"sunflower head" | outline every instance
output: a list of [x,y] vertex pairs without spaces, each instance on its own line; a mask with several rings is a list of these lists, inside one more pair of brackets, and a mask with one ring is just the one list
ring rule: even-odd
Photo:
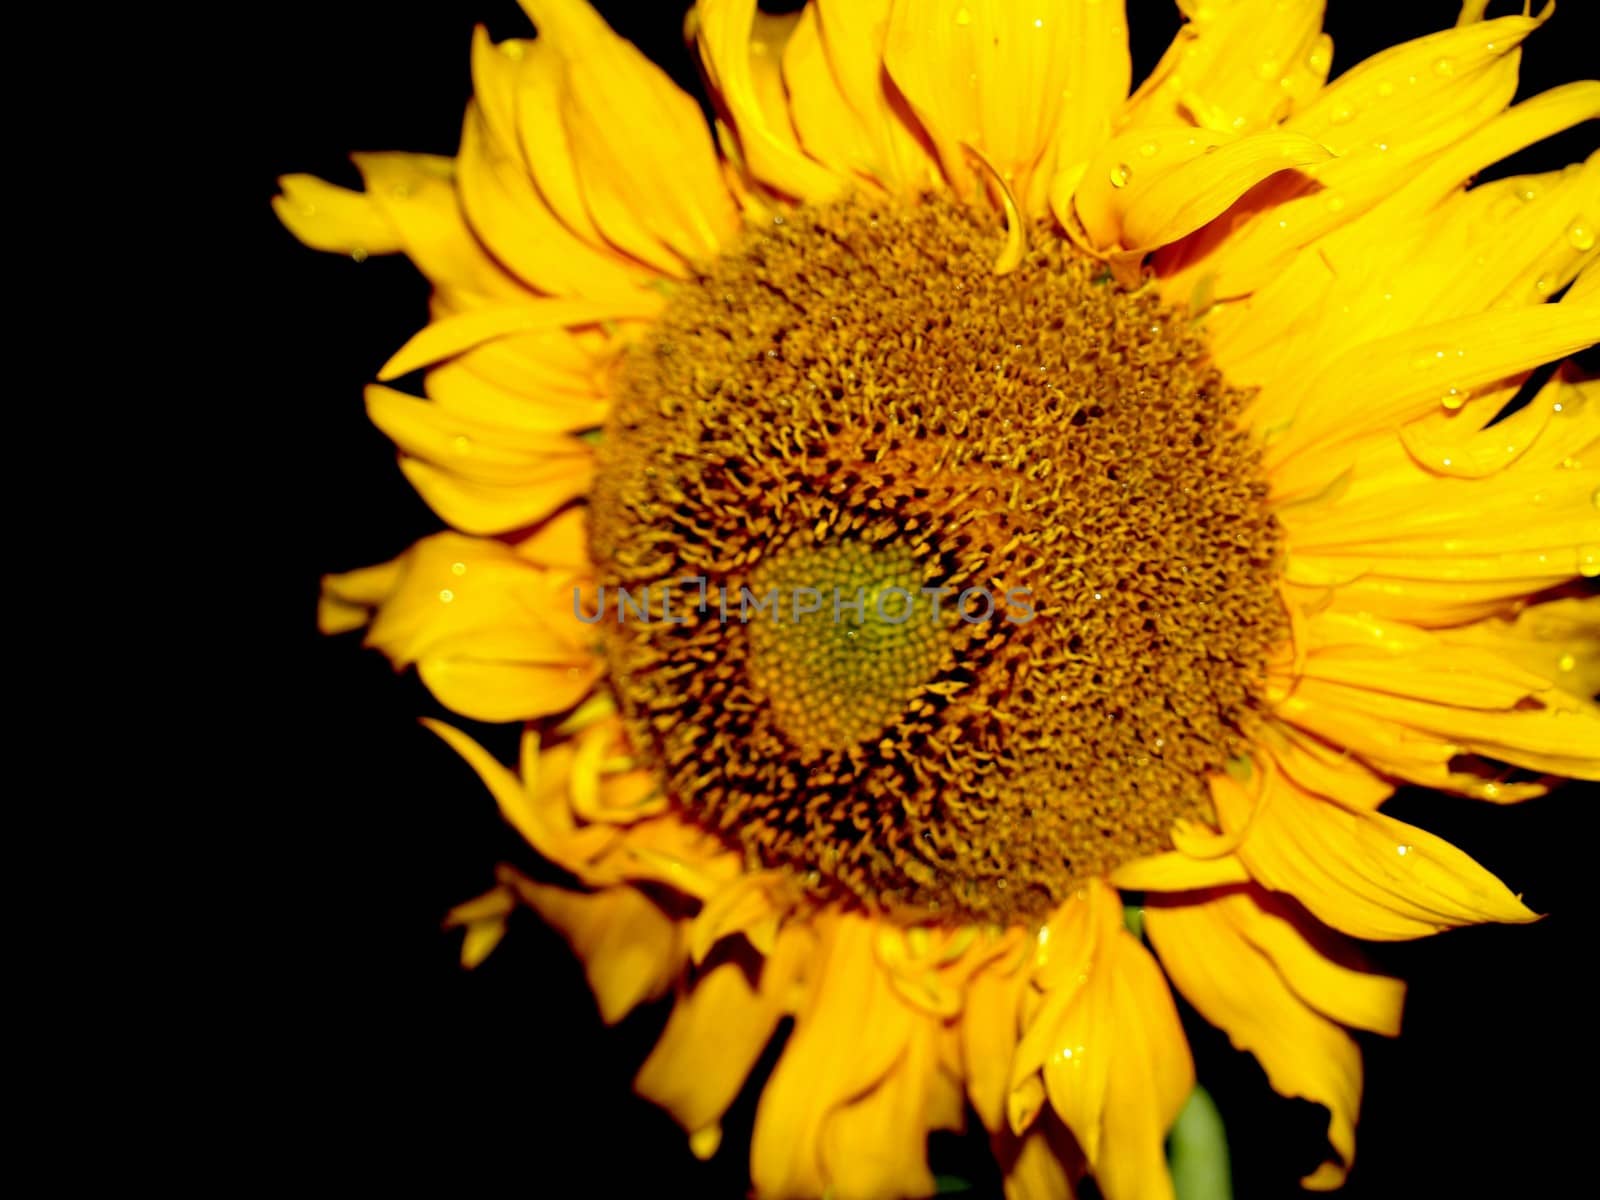
[[759,15],[753,0],[700,0],[689,24],[718,120],[706,131],[696,105],[579,0],[526,0],[537,38],[473,47],[475,89],[458,156],[363,155],[364,193],[290,176],[278,212],[307,243],[356,255],[406,251],[436,285],[431,320],[380,372],[385,381],[423,371],[421,395],[375,385],[367,400],[409,477],[450,526],[393,562],[327,579],[323,627],[356,629],[466,717],[526,723],[516,770],[440,724],[561,884],[502,867],[492,890],[453,913],[472,964],[496,945],[516,904],[537,908],[582,956],[606,1021],[671,992],[673,1013],[636,1086],[681,1122],[697,1155],[717,1152],[722,1118],[784,1021],[790,1031],[760,1097],[749,1161],[758,1197],[931,1195],[926,1135],[978,1118],[1014,1196],[1063,1196],[1087,1173],[1109,1200],[1172,1196],[1162,1139],[1205,1110],[1167,980],[1261,1063],[1276,1089],[1325,1106],[1330,1155],[1305,1183],[1334,1187],[1352,1162],[1361,1059],[1350,1030],[1396,1033],[1402,987],[1365,966],[1349,939],[1404,940],[1475,922],[1534,919],[1512,890],[1451,844],[1382,810],[1401,783],[1502,803],[1540,794],[1554,777],[1600,778],[1599,399],[1568,357],[1600,340],[1600,155],[1562,171],[1473,183],[1496,160],[1600,113],[1600,83],[1571,84],[1513,105],[1519,47],[1551,14],[1496,17],[1467,0],[1457,26],[1395,47],[1332,80],[1320,0],[1224,0],[1193,6],[1173,46],[1134,90],[1124,6],[1114,0],[817,0],[785,18]]

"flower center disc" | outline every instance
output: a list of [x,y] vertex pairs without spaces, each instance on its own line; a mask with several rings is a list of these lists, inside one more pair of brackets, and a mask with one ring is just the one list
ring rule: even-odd
[[818,898],[846,898],[903,919],[1037,921],[1083,880],[1167,847],[1173,820],[1207,811],[1206,778],[1244,750],[1261,711],[1266,658],[1286,634],[1275,588],[1278,534],[1253,446],[1236,423],[1247,396],[1224,381],[1191,324],[1146,289],[1122,290],[1048,228],[1033,231],[1031,251],[1010,275],[992,272],[1004,235],[995,216],[932,198],[904,206],[850,202],[792,213],[750,234],[679,290],[651,334],[623,360],[592,497],[592,551],[601,586],[671,594],[672,620],[606,617],[598,627],[630,734],[684,812],[744,850],[753,865],[783,869]]

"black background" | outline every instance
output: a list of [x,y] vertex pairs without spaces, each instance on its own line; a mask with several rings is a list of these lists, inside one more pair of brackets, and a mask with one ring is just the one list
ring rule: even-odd
[[[573,1170],[597,1196],[743,1195],[750,1096],[730,1116],[724,1151],[709,1165],[696,1164],[669,1118],[631,1095],[629,1081],[665,1015],[657,1005],[610,1031],[601,1027],[578,968],[557,937],[524,914],[488,963],[469,975],[455,965],[458,938],[439,931],[444,910],[490,885],[495,862],[529,860],[473,774],[414,718],[442,712],[411,675],[398,677],[354,636],[320,640],[312,629],[318,575],[385,560],[439,525],[398,474],[391,445],[366,422],[359,393],[376,368],[423,321],[426,286],[401,257],[356,262],[299,248],[268,211],[276,175],[302,170],[357,187],[347,151],[401,149],[452,154],[467,96],[469,33],[480,20],[498,37],[528,36],[527,21],[509,0],[398,4],[339,0],[313,8],[262,9],[250,41],[262,76],[250,82],[264,125],[249,185],[258,310],[244,383],[260,400],[233,418],[265,470],[249,481],[260,518],[235,523],[262,615],[245,668],[265,714],[239,756],[265,765],[263,795],[243,835],[268,851],[241,886],[266,902],[261,930],[224,932],[245,960],[232,1033],[250,1043],[242,1083],[280,1097],[260,1119],[271,1171],[372,1185],[450,1174],[463,1193],[507,1183],[521,1193],[568,1194]],[[1413,981],[1402,1038],[1367,1040],[1367,1096],[1349,1197],[1542,1194],[1591,1158],[1588,1086],[1596,1063],[1587,963],[1593,950],[1595,811],[1573,790],[1506,810],[1417,793],[1400,796],[1393,811],[1462,844],[1549,918],[1531,927],[1473,929],[1381,951],[1381,961]],[[1273,1096],[1257,1066],[1191,1018],[1198,1068],[1227,1117],[1239,1198],[1288,1196],[1321,1154],[1319,1109]],[[1383,46],[1454,23],[1454,0],[1330,0],[1335,75]],[[630,5],[613,1],[597,7],[687,87],[696,85],[681,39],[682,0]],[[1563,47],[1597,44],[1593,8],[1572,0],[1526,48],[1522,95],[1577,77]],[[1170,3],[1131,1],[1136,82],[1149,69],[1178,24]],[[979,1138],[937,1138],[935,1168],[975,1180],[976,1195],[996,1194]],[[1494,174],[1553,168],[1592,148],[1593,125],[1521,155]],[[475,729],[504,758],[514,743],[503,730]]]

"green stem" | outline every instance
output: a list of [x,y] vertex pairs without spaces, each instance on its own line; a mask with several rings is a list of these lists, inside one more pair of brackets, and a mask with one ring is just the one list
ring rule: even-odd
[[1196,1085],[1170,1132],[1168,1140],[1168,1156],[1177,1200],[1232,1200],[1231,1175],[1228,1149],[1222,1117],[1214,1102],[1204,1088]]

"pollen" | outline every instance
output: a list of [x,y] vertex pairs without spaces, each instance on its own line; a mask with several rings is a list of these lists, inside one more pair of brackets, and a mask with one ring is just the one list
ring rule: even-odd
[[1168,847],[1174,820],[1208,814],[1207,778],[1245,751],[1264,711],[1265,662],[1287,634],[1276,588],[1280,541],[1253,444],[1238,423],[1248,395],[1223,379],[1192,320],[1164,305],[1150,286],[1123,287],[1048,227],[1032,231],[1017,269],[994,272],[1007,233],[997,217],[933,197],[914,203],[850,202],[797,210],[749,232],[698,277],[678,285],[660,321],[622,359],[591,498],[591,547],[601,585],[639,589],[693,580],[704,598],[676,620],[600,624],[610,678],[638,752],[653,761],[678,809],[743,852],[751,865],[787,871],[805,893],[909,920],[1037,921],[1085,880]]

